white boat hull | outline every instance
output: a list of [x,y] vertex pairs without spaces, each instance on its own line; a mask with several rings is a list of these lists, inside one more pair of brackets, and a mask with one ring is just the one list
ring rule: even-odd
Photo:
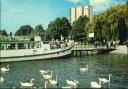
[[[32,55],[26,55],[22,56],[24,55],[20,56],[17,56],[3,57],[0,58],[0,62],[8,62],[21,61],[37,60],[47,59],[51,59],[63,57],[69,56],[71,53],[71,47],[69,47],[65,49],[59,49],[54,51],[48,52],[41,54],[35,53],[34,55],[32,52]],[[22,54],[24,54],[23,52]]]

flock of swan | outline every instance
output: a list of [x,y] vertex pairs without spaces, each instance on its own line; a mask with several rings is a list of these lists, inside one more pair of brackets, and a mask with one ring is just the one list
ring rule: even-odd
[[[53,75],[53,71],[47,70],[39,70],[40,73],[43,78],[44,79],[49,81],[45,81],[45,83],[44,87],[47,88],[47,85],[48,83],[52,85],[57,85],[58,83],[57,79],[57,75],[56,74],[56,79],[52,79],[53,77],[52,73]],[[61,88],[76,88],[78,83],[79,83],[79,82],[75,80],[71,81],[73,80],[66,80],[67,84],[67,86]],[[47,73],[51,72],[50,73],[50,74]]]
[[[49,70],[39,70],[41,76],[42,76],[45,81],[44,86],[44,88],[47,88],[47,85],[48,83],[52,85],[58,85],[57,76],[56,74],[56,79],[53,79],[53,71]],[[110,79],[112,75],[110,74],[109,73],[109,78],[108,79],[104,78],[97,78],[99,79],[99,83],[95,82],[96,81],[91,81],[91,83],[90,83],[92,88],[101,88],[102,86],[101,87],[101,82],[104,83],[109,83],[110,85],[110,80],[112,79]],[[76,88],[78,86],[79,82],[76,80],[66,80],[67,86],[61,87],[64,88]],[[31,82],[24,82],[24,83],[20,81],[21,88],[22,87],[27,87],[25,88],[32,87],[34,86],[33,81],[36,79],[33,78],[29,81]],[[3,73],[9,72],[9,66],[8,64],[6,68],[4,67],[3,66],[0,70],[2,74]],[[88,71],[88,66],[87,64],[85,68],[80,68],[80,72],[84,72]],[[4,82],[4,79],[1,75],[0,78],[0,83]]]

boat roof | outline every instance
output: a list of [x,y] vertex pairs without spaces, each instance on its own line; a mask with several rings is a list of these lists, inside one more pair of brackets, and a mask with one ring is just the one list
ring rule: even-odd
[[[13,44],[22,43],[26,44],[24,43],[35,43],[42,42],[40,41],[4,41],[0,42],[0,44]],[[44,43],[50,43],[47,41],[42,41]]]

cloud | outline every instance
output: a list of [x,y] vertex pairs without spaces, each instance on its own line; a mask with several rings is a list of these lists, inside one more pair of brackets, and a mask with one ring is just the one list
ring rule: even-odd
[[97,13],[101,12],[105,10],[110,6],[112,1],[110,0],[90,0],[90,3],[93,7],[93,13]]
[[85,0],[66,0],[73,3],[78,3],[83,1]]
[[93,6],[93,13],[98,13],[103,11],[107,9],[105,8],[107,8],[112,4],[110,3],[114,1],[110,0],[66,0],[75,4],[79,3],[83,3],[85,6],[85,4],[88,5],[89,4]]
[[112,0],[66,0],[73,3],[85,2],[89,2],[88,1],[91,3],[96,3],[94,4],[99,3],[97,4],[101,3],[105,3],[110,1]]
[[112,1],[110,0],[90,0],[90,3],[100,4]]

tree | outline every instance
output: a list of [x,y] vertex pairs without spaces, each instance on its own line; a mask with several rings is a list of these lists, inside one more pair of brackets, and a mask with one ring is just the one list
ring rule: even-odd
[[125,15],[125,11],[126,13],[125,9],[127,6],[118,4],[119,5],[116,5],[107,9],[108,10],[94,16],[92,22],[90,24],[92,25],[87,25],[87,28],[85,29],[91,29],[92,31],[92,28],[95,34],[95,39],[101,42],[103,42],[103,40],[114,41],[120,40],[120,44],[124,44],[122,43],[125,42],[127,37],[128,29],[127,31],[126,25],[125,23],[127,22],[125,17],[126,17],[127,17],[127,13],[126,16]]
[[65,17],[61,17],[63,18],[56,18],[56,20],[49,23],[51,24],[48,25],[47,34],[48,34],[47,38],[54,39],[59,39],[60,41],[61,37],[61,34],[64,38],[68,37],[69,33],[71,29],[70,23],[69,22],[67,18]]
[[2,36],[2,30],[0,28],[0,36]]
[[77,21],[74,22],[72,26],[72,29],[70,34],[72,38],[76,41],[81,41],[81,42],[85,40],[86,40],[87,36],[88,35],[86,35],[84,30],[85,26],[89,20],[90,19],[86,16],[80,16]]
[[7,30],[2,30],[0,31],[3,37],[4,36],[8,36],[7,32],[5,31]]
[[12,37],[13,33],[11,31],[9,35]]
[[41,24],[40,24],[36,26],[34,30],[32,30],[31,35],[32,36],[41,36],[42,40],[46,40],[46,33],[44,29]]
[[45,31],[43,27],[41,26],[43,25],[37,25],[33,31],[31,33],[32,36],[43,36]]
[[47,40],[51,40],[53,37],[54,32],[53,34],[52,31],[54,22],[52,20],[48,26],[47,30],[46,31],[47,37],[46,38]]
[[71,26],[67,18],[66,17],[62,17],[61,22],[62,26],[61,27],[61,31],[60,32],[62,36],[66,38],[67,37],[68,37],[71,30]]
[[33,29],[30,25],[23,25],[25,26],[21,26],[20,29],[17,30],[15,34],[17,36],[29,36],[31,33]]

